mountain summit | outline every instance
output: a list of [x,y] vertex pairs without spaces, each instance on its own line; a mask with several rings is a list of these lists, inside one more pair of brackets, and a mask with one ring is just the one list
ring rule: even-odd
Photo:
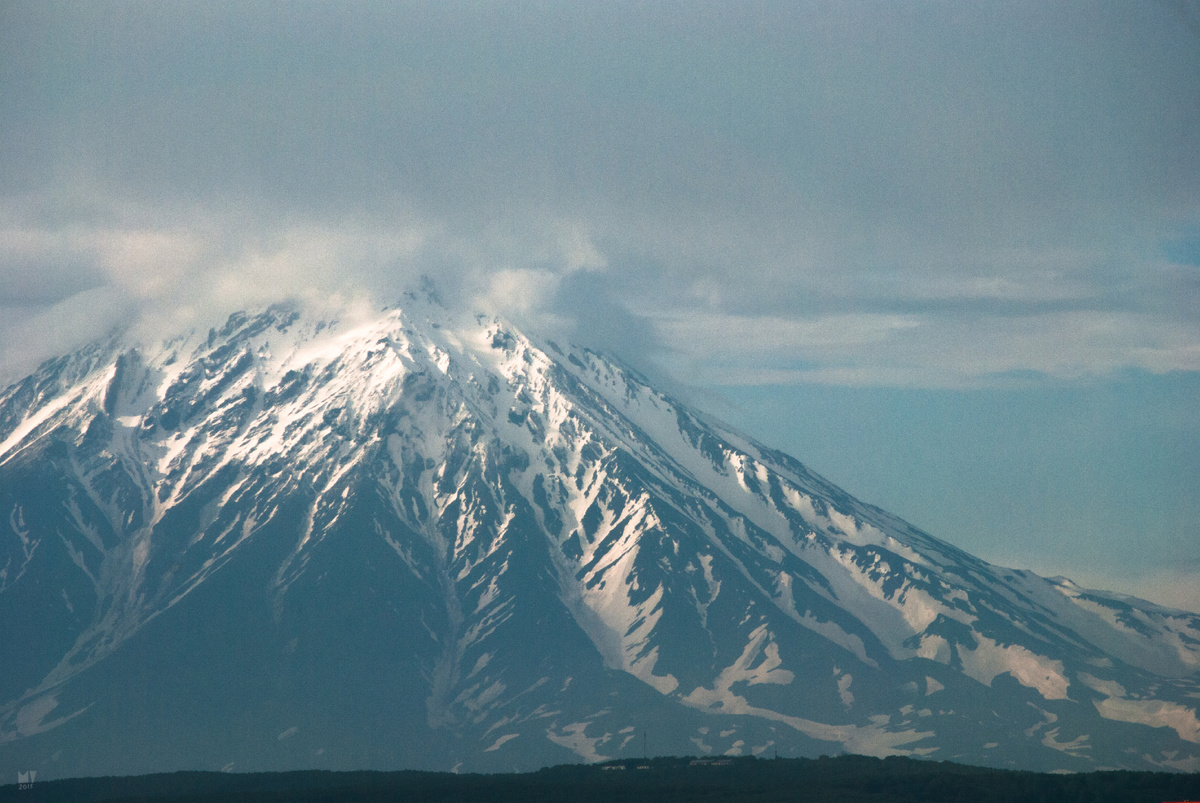
[[756,443],[664,394],[637,373],[593,351],[530,338],[499,318],[462,321],[427,299],[408,296],[369,321],[341,322],[288,306],[232,315],[222,328],[147,345],[117,337],[47,363],[0,398],[0,758],[45,777],[193,769],[401,768],[495,770],[642,754],[897,754],[1037,770],[1124,768],[1200,771],[1200,616],[984,562],[842,491],[785,454]]

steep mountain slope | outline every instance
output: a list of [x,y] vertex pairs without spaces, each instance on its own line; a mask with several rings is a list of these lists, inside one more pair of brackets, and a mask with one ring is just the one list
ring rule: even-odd
[[52,362],[0,396],[0,758],[45,777],[190,768],[527,768],[569,760],[652,753],[902,754],[1033,769],[1160,768],[1200,771],[1200,616],[987,564],[839,490],[791,458],[747,439],[652,388],[643,377],[590,351],[534,341],[502,321],[481,316],[465,324],[431,301],[407,296],[400,307],[358,324],[319,319],[287,306],[232,316],[222,329],[148,346],[117,338]]

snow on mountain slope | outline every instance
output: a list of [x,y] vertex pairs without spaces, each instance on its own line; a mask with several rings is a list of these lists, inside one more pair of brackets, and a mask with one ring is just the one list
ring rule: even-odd
[[1038,769],[1149,767],[1200,770],[1200,616],[988,564],[844,493],[788,456],[762,446],[657,391],[637,373],[589,350],[532,340],[504,321],[483,316],[464,321],[428,299],[407,295],[399,307],[361,321],[324,319],[287,305],[232,317],[221,329],[143,345],[119,337],[49,363],[0,394],[0,635],[7,646],[0,671],[0,752],[58,774],[206,767],[531,767],[572,755],[592,760],[634,750],[636,731],[652,729],[656,752],[898,753]]

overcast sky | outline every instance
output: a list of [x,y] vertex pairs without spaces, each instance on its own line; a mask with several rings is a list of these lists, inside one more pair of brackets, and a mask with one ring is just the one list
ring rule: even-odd
[[152,331],[287,297],[393,299],[425,274],[456,304],[493,307],[529,327],[609,350],[669,383],[698,405],[787,450],[852,491],[981,556],[1200,610],[1200,8],[1191,0],[1148,2],[506,3],[0,2],[0,382],[13,381],[47,357],[133,319]]

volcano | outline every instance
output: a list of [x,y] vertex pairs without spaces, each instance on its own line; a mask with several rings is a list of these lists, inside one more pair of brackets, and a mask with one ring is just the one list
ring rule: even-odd
[[460,316],[425,296],[410,295],[372,316],[343,320],[288,304],[231,316],[222,327],[149,343],[121,334],[47,363],[0,397],[0,758],[44,778],[176,770],[419,769],[493,771],[651,754],[815,756],[842,752],[910,756],[1030,770],[1163,769],[1200,772],[1200,615],[987,563],[845,493],[788,455],[765,446],[677,400],[622,363],[588,349],[533,337],[497,316]]

